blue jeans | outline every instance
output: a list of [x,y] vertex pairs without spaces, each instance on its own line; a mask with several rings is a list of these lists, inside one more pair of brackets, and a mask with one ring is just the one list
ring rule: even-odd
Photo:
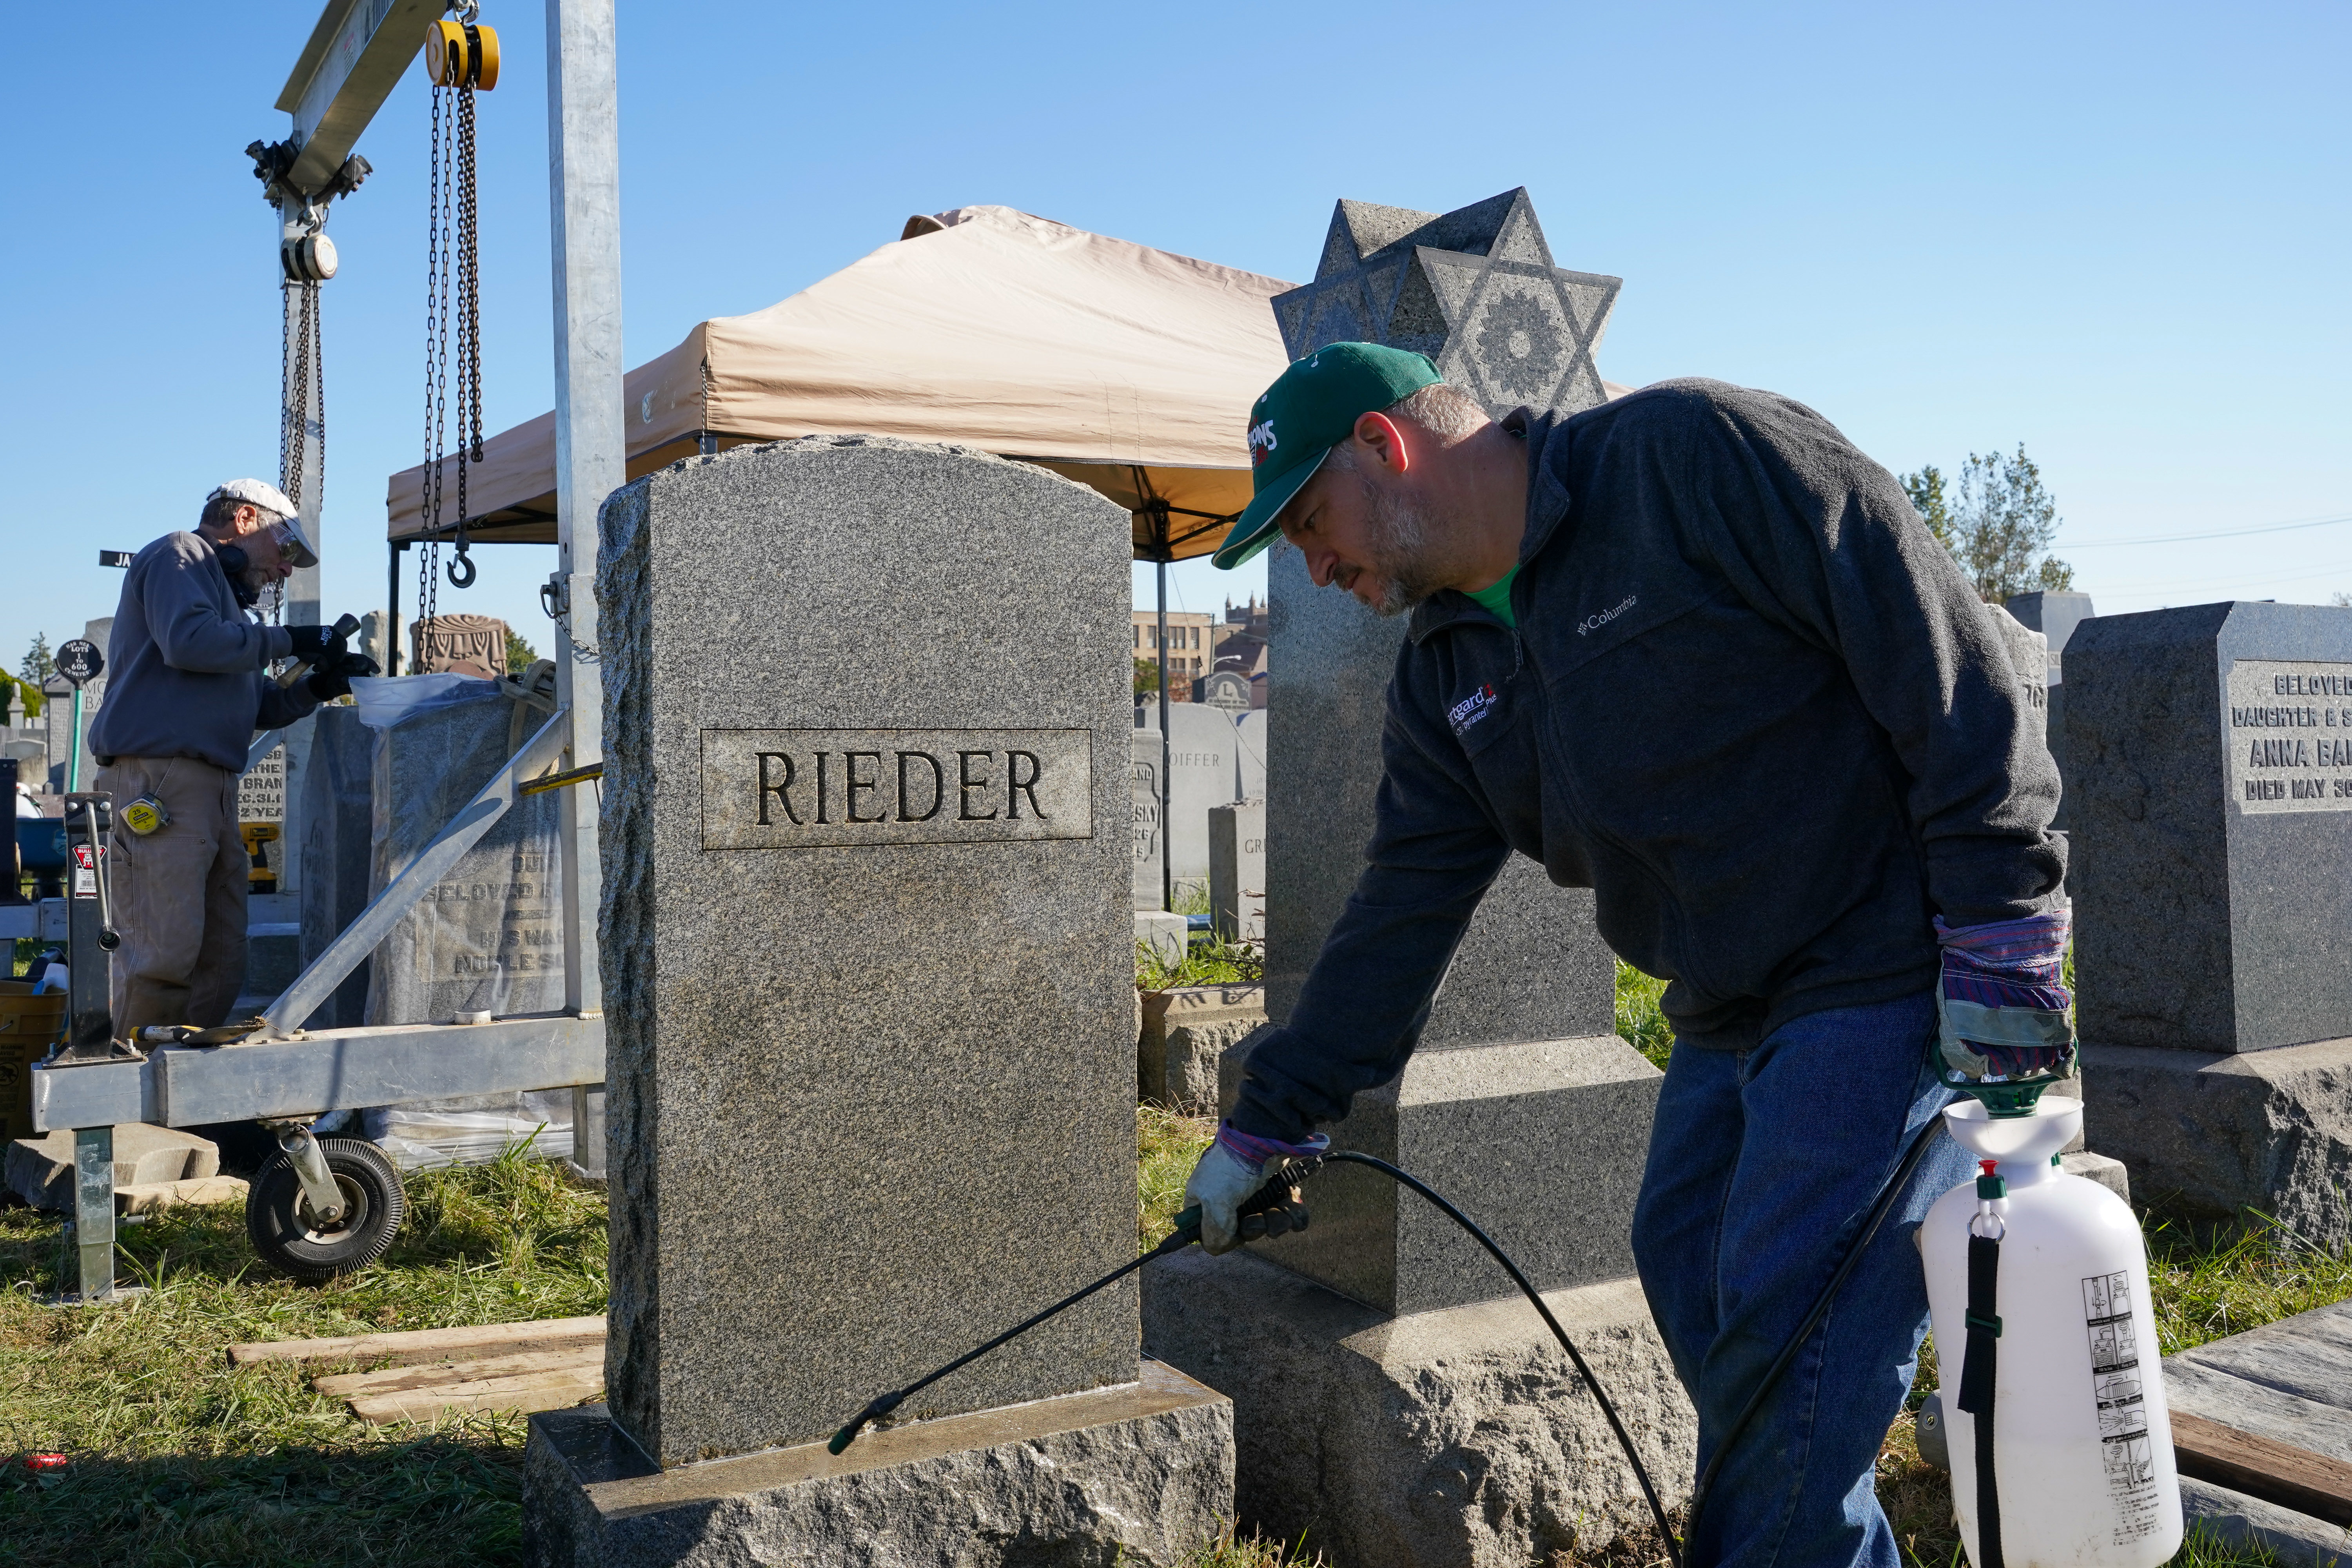
[[[1700,1418],[1698,1468],[1703,1475],[1730,1426],[1852,1245],[1865,1215],[1917,1131],[1953,1099],[1927,1063],[1936,1017],[1932,994],[1797,1017],[1746,1053],[1676,1048],[1663,1086],[1632,1236],[1640,1275],[1655,1321]],[[1874,1493],[1874,1459],[1908,1393],[1927,1321],[1927,1298],[1914,1236],[1930,1204],[1972,1173],[1967,1151],[1940,1135],[1824,1319],[1730,1452],[1685,1555],[1694,1568],[1899,1568],[1898,1548]]]

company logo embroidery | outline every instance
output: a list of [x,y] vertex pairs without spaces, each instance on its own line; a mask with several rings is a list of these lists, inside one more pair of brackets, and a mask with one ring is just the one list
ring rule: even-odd
[[1485,718],[1499,705],[1499,698],[1490,682],[1482,686],[1447,711],[1449,722],[1458,739],[1472,726]]
[[1608,610],[1589,616],[1576,626],[1578,635],[1584,636],[1612,621],[1634,606],[1637,602],[1637,595],[1629,595],[1624,600]]
[[1253,468],[1261,462],[1264,457],[1273,451],[1278,444],[1271,419],[1255,425],[1249,429],[1247,437]]

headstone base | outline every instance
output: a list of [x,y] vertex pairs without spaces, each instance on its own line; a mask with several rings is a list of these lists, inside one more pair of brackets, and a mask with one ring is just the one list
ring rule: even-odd
[[2130,1198],[2127,1167],[2120,1161],[2109,1156],[2084,1150],[2078,1150],[2062,1154],[2062,1168],[2066,1173],[2095,1182],[2128,1203]]
[[[1555,1552],[1593,1550],[1651,1522],[1641,1491],[1598,1405],[1532,1308],[1519,1296],[1392,1319],[1244,1251],[1216,1258],[1191,1249],[1149,1267],[1142,1290],[1145,1353],[1233,1389],[1238,1526],[1307,1547],[1356,1568],[1542,1561]],[[1670,1507],[1688,1497],[1696,1460],[1696,1420],[1657,1335],[1637,1281],[1628,1279],[1546,1293],[1546,1300],[1614,1402]]]
[[2125,1162],[2144,1201],[2174,1202],[2193,1213],[2234,1219],[2249,1208],[2261,1211],[2318,1246],[2333,1247],[2352,1240],[2352,1225],[2341,1195],[2352,1183],[2352,1039],[2339,1039],[2253,1052],[2223,1055],[2145,1047],[2085,1045],[2082,1052],[2088,1114],[2095,1116],[2101,1152]]
[[1232,1515],[1234,1467],[1233,1403],[1171,1368],[1146,1360],[1140,1383],[868,1432],[838,1458],[818,1443],[659,1471],[613,1427],[603,1405],[532,1415],[522,1484],[527,1561],[534,1568],[630,1568],[755,1563],[860,1564],[864,1568],[1045,1568],[1130,1562],[1171,1568],[1215,1535]]
[[1267,1022],[1262,984],[1223,984],[1178,988],[1142,995],[1143,1019],[1139,1038],[1139,1098],[1197,1115],[1214,1115],[1218,1110],[1220,1058]]

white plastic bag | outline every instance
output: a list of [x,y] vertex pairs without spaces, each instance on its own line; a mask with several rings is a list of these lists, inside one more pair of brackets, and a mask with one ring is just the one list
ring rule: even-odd
[[434,709],[479,699],[498,685],[497,681],[452,673],[433,673],[401,677],[353,678],[350,684],[362,723],[378,730],[389,728],[405,719]]

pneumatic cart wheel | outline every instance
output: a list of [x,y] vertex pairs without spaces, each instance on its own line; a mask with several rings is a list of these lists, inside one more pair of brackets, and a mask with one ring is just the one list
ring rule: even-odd
[[345,1214],[331,1224],[319,1225],[310,1207],[289,1154],[277,1153],[252,1180],[247,1207],[247,1230],[252,1245],[264,1258],[297,1279],[315,1284],[360,1268],[381,1258],[389,1248],[404,1213],[404,1191],[397,1170],[374,1144],[362,1140],[321,1139],[318,1144],[342,1197]]

